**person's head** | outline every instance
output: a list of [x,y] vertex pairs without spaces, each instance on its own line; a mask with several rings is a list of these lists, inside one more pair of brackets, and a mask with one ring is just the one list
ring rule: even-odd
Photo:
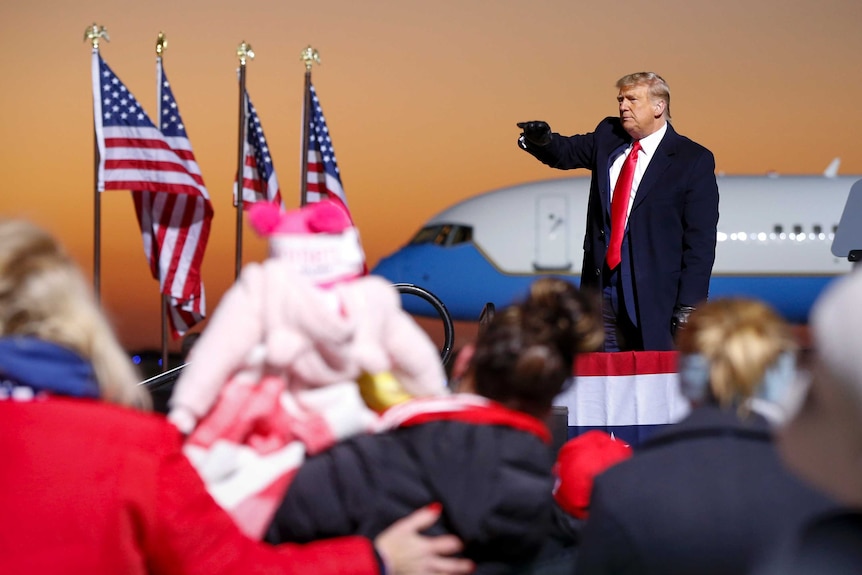
[[808,388],[801,384],[790,397],[790,407],[799,409],[778,435],[781,454],[791,467],[806,479],[848,504],[862,507],[862,272],[857,271],[844,278],[837,280],[818,300],[813,308],[809,325],[814,349],[814,358]]
[[471,391],[515,409],[543,419],[550,410],[553,398],[560,393],[566,380],[571,377],[575,355],[579,352],[595,350],[602,343],[603,333],[595,304],[570,283],[558,278],[544,277],[534,282],[525,301],[498,311],[477,338],[475,343],[465,347],[468,360],[461,390]]
[[590,430],[566,442],[559,451],[555,465],[555,473],[557,480],[553,493],[556,502],[563,510],[579,519],[587,519],[593,483],[596,477],[614,465],[631,457],[633,452],[629,445],[600,430]]
[[662,77],[652,72],[639,72],[624,76],[617,81],[619,113],[623,128],[636,140],[643,138],[655,132],[671,119],[670,112],[670,93],[669,86]]
[[60,345],[74,351],[92,364],[103,399],[114,403],[140,407],[148,404],[148,396],[145,389],[137,385],[138,379],[130,360],[123,351],[97,304],[78,267],[51,235],[32,224],[20,220],[0,219],[0,337],[29,336]]
[[752,398],[764,399],[771,403],[777,402],[795,376],[795,353],[797,345],[789,326],[776,312],[763,302],[741,298],[726,298],[707,302],[692,312],[685,327],[677,335],[680,381],[683,393],[695,404],[713,403],[725,408],[747,408]]

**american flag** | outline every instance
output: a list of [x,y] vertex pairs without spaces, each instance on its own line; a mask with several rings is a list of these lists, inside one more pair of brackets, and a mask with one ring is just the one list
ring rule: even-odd
[[325,198],[329,198],[339,201],[347,208],[347,201],[342,185],[339,171],[330,135],[315,88],[312,84],[310,88],[311,98],[311,107],[309,118],[307,169],[307,182],[306,203],[313,203]]
[[[132,192],[143,241],[145,254],[148,259],[153,277],[159,281],[161,292],[169,298],[168,316],[171,335],[175,339],[183,335],[206,316],[206,306],[204,286],[200,276],[200,264],[208,237],[212,212],[208,200],[178,194],[143,192]],[[184,290],[188,288],[192,292],[185,296],[169,291],[176,288]]]
[[[209,197],[178,115],[176,123],[178,130],[162,132],[151,121],[134,96],[95,50],[92,63],[95,127],[100,158],[98,190],[131,190],[143,236],[145,254],[148,259],[153,276],[160,280],[160,291],[171,297],[171,327],[175,338],[204,316],[205,308],[203,288],[200,279],[200,265],[208,236],[212,211]],[[164,96],[164,90],[160,79],[160,93]]]
[[99,151],[98,190],[135,190],[184,194],[208,197],[200,175],[191,173],[182,158],[170,145],[146,114],[136,99],[94,49],[92,61],[92,77],[94,100],[94,115],[97,144]]
[[[247,121],[246,126],[246,135],[244,143],[244,164],[242,178],[242,196],[244,208],[258,201],[267,201],[279,204],[282,203],[278,181],[269,149],[260,120],[247,92],[245,96]],[[236,205],[237,187],[235,182],[234,191],[234,205]]]
[[148,259],[153,277],[159,281],[161,293],[170,297],[169,320],[172,336],[179,337],[204,318],[206,313],[204,288],[200,273],[213,215],[212,207],[170,84],[164,72],[161,58],[157,58],[157,79],[158,85],[160,130],[168,144],[182,160],[188,172],[201,182],[202,195],[175,194],[144,191],[132,193],[143,239],[145,255]]

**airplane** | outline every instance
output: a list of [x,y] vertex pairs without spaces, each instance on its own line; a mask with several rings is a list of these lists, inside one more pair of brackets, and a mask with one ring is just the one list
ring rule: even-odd
[[[414,284],[437,297],[455,320],[476,321],[487,303],[498,309],[522,299],[535,278],[546,275],[561,277],[577,285],[581,269],[590,176],[578,176],[525,183],[480,194],[456,204],[430,218],[406,245],[380,260],[371,272],[396,284]],[[708,297],[747,296],[768,302],[790,323],[806,324],[812,303],[831,280],[853,268],[847,257],[834,256],[830,250],[850,189],[862,176],[839,176],[837,157],[822,175],[717,176],[720,197],[716,255]],[[421,298],[401,296],[405,310],[416,316],[437,317],[440,311]]]

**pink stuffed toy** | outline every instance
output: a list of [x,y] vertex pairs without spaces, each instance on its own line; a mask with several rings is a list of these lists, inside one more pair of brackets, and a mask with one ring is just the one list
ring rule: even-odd
[[400,306],[399,293],[384,279],[364,275],[365,264],[357,233],[344,207],[327,200],[284,213],[274,204],[256,203],[248,217],[259,233],[270,237],[271,257],[261,264],[247,264],[235,285],[228,290],[190,354],[189,361],[174,390],[169,418],[188,438],[185,450],[213,495],[247,534],[260,538],[295,470],[307,454],[316,453],[342,438],[371,430],[377,421],[376,411],[410,398],[446,395],[445,377],[436,346]]

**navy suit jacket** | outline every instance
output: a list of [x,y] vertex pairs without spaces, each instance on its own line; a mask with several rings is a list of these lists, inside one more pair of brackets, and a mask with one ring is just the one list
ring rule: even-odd
[[[620,273],[626,310],[633,323],[639,327],[645,350],[668,350],[673,348],[671,323],[674,307],[680,305],[696,305],[706,300],[715,253],[719,199],[713,154],[704,147],[677,133],[668,122],[667,130],[639,184],[622,245]],[[592,171],[581,282],[583,288],[600,290],[610,228],[610,162],[632,141],[617,118],[610,117],[603,120],[592,133],[567,137],[555,133],[547,146],[540,147],[525,142],[527,151],[549,166],[560,169],[588,168]]]

